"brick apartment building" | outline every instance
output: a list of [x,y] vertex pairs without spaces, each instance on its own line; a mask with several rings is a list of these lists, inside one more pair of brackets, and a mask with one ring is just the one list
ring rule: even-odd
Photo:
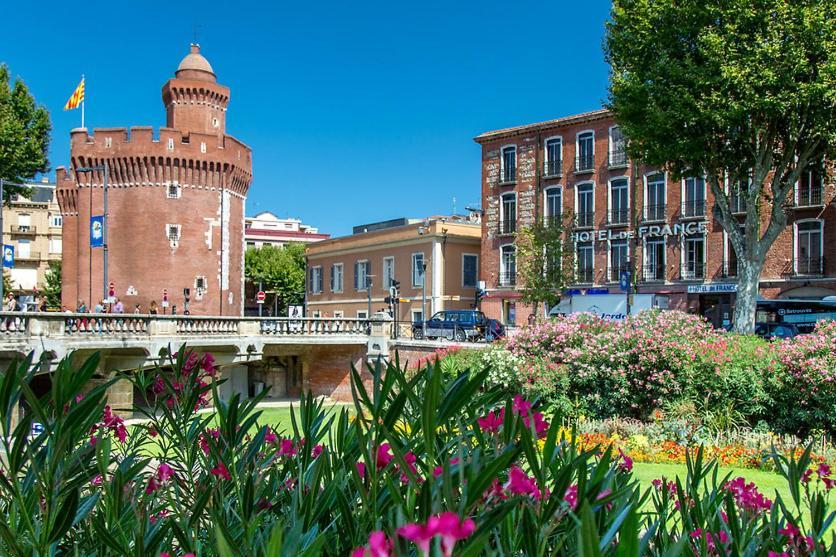
[[[734,251],[720,224],[712,216],[713,195],[702,176],[675,180],[665,171],[633,163],[626,155],[624,139],[611,114],[605,109],[568,117],[484,133],[474,139],[482,146],[482,172],[483,234],[480,278],[486,282],[487,295],[481,307],[489,317],[502,319],[506,324],[525,323],[532,309],[520,303],[516,272],[516,232],[537,219],[559,218],[567,212],[571,215],[575,273],[572,293],[605,292],[618,293],[620,272],[631,267],[638,277],[637,292],[668,295],[670,307],[700,313],[719,325],[730,321],[735,297],[737,265]],[[819,298],[836,294],[836,184],[825,181],[823,170],[806,172],[796,188],[789,208],[789,223],[770,250],[760,285],[761,295],[770,298]],[[732,204],[743,217],[745,200],[732,196]]]
[[307,248],[307,315],[327,317],[368,317],[370,298],[372,313],[386,308],[385,299],[389,294],[392,279],[400,281],[400,298],[406,301],[399,304],[398,321],[404,323],[423,319],[422,302],[425,294],[427,315],[446,309],[468,309],[474,306],[478,276],[481,228],[476,217],[434,217],[427,219],[399,219],[355,227],[352,235],[309,244]]
[[63,271],[63,304],[74,309],[80,299],[91,307],[105,296],[103,247],[91,247],[91,216],[103,215],[104,173],[100,168],[107,165],[109,210],[107,215],[108,281],[114,283],[116,294],[129,309],[138,303],[146,312],[152,300],[161,305],[164,292],[181,313],[185,305],[184,288],[189,288],[191,314],[241,315],[243,308],[244,205],[252,175],[252,157],[250,147],[226,133],[226,115],[231,90],[217,83],[213,69],[195,44],[162,89],[162,98],[166,111],[166,126],[155,132],[151,127],[97,128],[90,135],[85,127],[71,130],[71,167],[57,169],[57,193],[64,222]]

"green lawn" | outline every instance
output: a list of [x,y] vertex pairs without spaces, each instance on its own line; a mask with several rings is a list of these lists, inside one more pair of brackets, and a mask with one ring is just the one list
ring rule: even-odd
[[[790,500],[789,490],[783,477],[773,472],[741,468],[720,468],[720,475],[731,474],[731,479],[740,476],[745,478],[747,482],[754,482],[760,491],[773,500],[776,490],[786,502]],[[633,469],[633,475],[641,484],[643,488],[649,487],[654,479],[663,477],[672,480],[678,475],[683,482],[687,474],[686,464],[665,464],[635,463]]]

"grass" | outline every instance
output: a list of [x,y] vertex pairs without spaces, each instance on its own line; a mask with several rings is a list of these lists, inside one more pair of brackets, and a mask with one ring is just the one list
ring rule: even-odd
[[[729,473],[731,478],[742,476],[749,482],[753,482],[763,494],[774,500],[776,491],[786,501],[790,501],[790,493],[785,479],[775,472],[742,468],[732,468],[720,467],[720,473],[721,477]],[[671,480],[678,476],[683,482],[687,474],[686,464],[671,464],[635,463],[633,469],[633,475],[640,483],[643,488],[650,487],[652,480],[664,477]]]

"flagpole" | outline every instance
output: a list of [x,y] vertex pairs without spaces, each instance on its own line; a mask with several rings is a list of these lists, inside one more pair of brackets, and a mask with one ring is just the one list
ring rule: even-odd
[[82,75],[82,82],[84,85],[85,90],[84,92],[84,96],[82,99],[81,106],[81,127],[84,128],[85,126],[84,122],[85,116],[85,104],[84,97],[87,97],[86,96],[86,88],[85,77],[83,73]]

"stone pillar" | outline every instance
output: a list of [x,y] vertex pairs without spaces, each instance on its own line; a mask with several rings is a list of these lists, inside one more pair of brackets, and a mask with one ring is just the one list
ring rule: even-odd
[[[134,390],[133,385],[129,379],[123,377],[119,379],[110,386],[107,391],[107,404],[110,406],[114,413],[124,418],[129,418],[133,417]],[[114,377],[117,373],[111,373],[110,378]]]
[[306,355],[301,358],[301,367],[302,389],[302,394],[308,393],[311,389],[310,376],[310,372],[311,364],[309,355]]
[[369,361],[377,360],[380,357],[387,361],[389,353],[388,343],[392,335],[393,320],[386,312],[377,312],[371,318],[371,332],[367,344],[367,356]]
[[249,368],[245,365],[230,365],[220,368],[221,378],[226,379],[218,388],[220,399],[227,402],[234,394],[239,394],[240,399],[245,399],[249,398]]

